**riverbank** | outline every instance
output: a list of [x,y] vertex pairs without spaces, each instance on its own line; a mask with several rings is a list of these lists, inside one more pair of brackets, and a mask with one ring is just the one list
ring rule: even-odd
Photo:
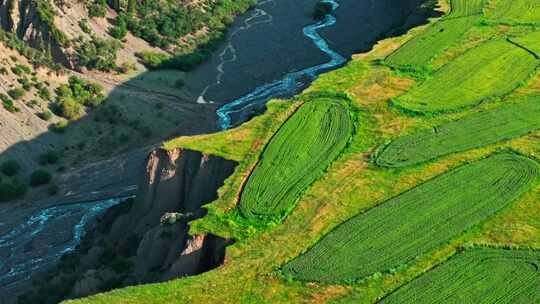
[[[262,2],[254,10],[239,18],[233,26],[225,43],[212,59],[196,70],[185,75],[186,82],[182,97],[176,102],[189,104],[195,118],[199,115],[195,109],[199,106],[207,113],[232,99],[245,95],[255,88],[290,73],[326,63],[329,59],[325,53],[320,51],[302,31],[306,26],[313,24],[312,11],[316,1],[307,1],[293,2],[280,0]],[[376,5],[370,1],[342,1],[339,9],[335,12],[338,17],[334,31],[322,35],[331,48],[338,47],[337,41],[347,32],[348,42],[344,42],[342,57],[347,58],[356,50],[370,47],[377,39],[397,26],[405,24],[409,17],[414,16],[415,9],[421,1],[413,1],[396,5],[393,1],[379,1]],[[191,130],[218,130],[217,124],[210,127],[206,124],[213,119],[204,120],[190,119],[189,110],[185,117],[191,126]],[[127,166],[122,173],[122,177],[133,177],[138,173],[137,166]],[[35,207],[19,213],[19,221],[23,221],[37,211]],[[373,15],[373,23],[379,20],[380,24],[368,24],[358,17],[358,11],[365,17]],[[199,98],[206,87],[213,84],[221,74],[220,82],[208,90],[202,102]],[[106,168],[96,168],[94,174],[96,180],[107,174]],[[142,75],[123,85],[129,88],[130,82],[138,83],[147,75]],[[82,189],[89,192],[98,191],[99,187],[93,188],[91,183]],[[283,96],[293,95],[304,87],[298,87],[295,91],[286,92]],[[0,222],[6,222],[8,213],[2,213],[0,217]],[[420,21],[409,24],[410,27],[424,21],[427,15],[423,15]],[[138,159],[128,153],[123,157],[127,160]],[[17,221],[10,220],[10,225],[5,227],[17,227]],[[67,197],[61,196],[56,203],[66,202]],[[34,202],[36,206],[51,206],[51,203],[41,204]],[[349,21],[341,25],[339,17]],[[85,202],[85,195],[81,192],[79,196]],[[64,227],[68,231],[72,231],[72,227]],[[159,91],[167,91],[167,88],[160,88]],[[388,15],[395,19],[386,19]],[[110,94],[116,93],[114,88]],[[76,183],[76,177],[71,181]]]

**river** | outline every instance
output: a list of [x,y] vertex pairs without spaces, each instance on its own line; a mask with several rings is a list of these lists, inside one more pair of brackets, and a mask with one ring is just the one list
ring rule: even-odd
[[[216,119],[218,129],[227,129],[238,125],[255,113],[260,113],[268,99],[279,97],[289,97],[299,93],[322,73],[343,66],[354,53],[368,51],[379,38],[389,33],[394,27],[404,25],[408,28],[425,21],[425,17],[411,14],[423,0],[328,0],[335,10],[320,21],[314,21],[311,17],[316,0],[266,0],[260,2],[255,8],[237,19],[232,26],[223,45],[210,60],[188,75],[186,86],[198,104],[216,104]],[[86,226],[105,210],[119,203],[119,198],[99,201],[56,205],[35,212],[0,236],[0,295],[20,287],[35,275],[55,265],[63,254],[73,251],[83,236]]]

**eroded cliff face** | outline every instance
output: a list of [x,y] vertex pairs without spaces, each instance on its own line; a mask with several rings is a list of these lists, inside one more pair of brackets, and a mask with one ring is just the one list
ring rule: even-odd
[[[46,20],[45,11],[43,7],[40,15],[38,8],[38,1],[32,0],[0,0],[0,23],[3,30],[13,33],[21,40],[25,42],[30,46],[34,48],[50,51],[55,61],[63,64],[69,67],[69,62],[66,48],[63,33],[54,24],[54,17],[51,16],[51,20]],[[61,9],[51,2],[50,9],[57,11]]]
[[[168,151],[159,149],[150,153],[139,187],[140,191],[138,196],[112,208],[99,218],[94,228],[87,233],[76,252],[64,257],[57,269],[37,288],[22,299],[23,303],[31,302],[38,295],[43,304],[43,291],[48,289],[51,303],[62,298],[80,297],[115,288],[142,283],[157,282],[200,273],[218,266],[223,262],[227,241],[211,235],[188,235],[188,221],[206,215],[201,206],[217,198],[217,191],[224,181],[234,170],[235,162],[197,152],[179,149]],[[164,221],[164,214],[176,215]],[[51,295],[51,291],[62,291],[63,294]]]

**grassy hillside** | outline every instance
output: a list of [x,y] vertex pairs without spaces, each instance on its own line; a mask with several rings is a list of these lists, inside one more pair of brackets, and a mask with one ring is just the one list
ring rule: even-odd
[[[464,1],[441,1],[441,6],[449,8],[450,16],[413,30],[404,36],[383,41],[370,53],[358,55],[342,69],[323,75],[303,94],[290,100],[272,102],[266,114],[239,128],[221,133],[193,138],[180,138],[164,144],[166,148],[186,147],[240,161],[236,170],[221,189],[219,199],[207,205],[208,215],[190,223],[191,234],[211,233],[236,240],[227,249],[224,265],[210,272],[165,283],[136,286],[65,303],[374,303],[382,299],[389,302],[404,294],[426,292],[426,301],[449,290],[437,284],[427,291],[422,281],[446,282],[460,274],[463,280],[450,282],[472,300],[487,287],[503,291],[514,286],[493,277],[487,277],[478,284],[468,284],[467,278],[490,275],[485,269],[493,269],[495,274],[516,271],[521,287],[537,283],[523,259],[536,259],[540,246],[540,186],[537,173],[540,156],[540,116],[534,114],[540,93],[539,61],[528,49],[515,44],[535,44],[528,36],[537,29],[529,23],[536,21],[530,0]],[[333,163],[304,190],[285,220],[263,225],[249,220],[237,209],[246,182],[264,155],[266,145],[304,105],[331,94],[348,97],[350,110],[357,116],[357,127],[349,143]],[[422,157],[398,168],[380,167],[375,161],[385,146],[387,153],[400,154],[402,149],[413,149],[403,154],[416,156],[414,149],[431,150]],[[440,28],[440,22],[447,22],[454,18],[479,18],[446,39],[435,39],[433,28]],[[414,56],[401,56],[399,64],[388,64],[387,57],[420,42],[415,48],[422,49],[419,37],[425,37],[433,47],[420,60]],[[500,128],[481,129],[483,124],[493,124],[493,113],[506,123]],[[528,288],[511,300],[535,301]],[[507,263],[490,264],[485,255],[502,255]],[[468,141],[466,131],[477,131],[478,141]],[[414,140],[416,136],[431,136],[434,143]],[[515,110],[524,102],[531,106],[531,110]],[[465,246],[479,253],[460,253]],[[372,252],[378,259],[367,268]],[[524,118],[512,121],[514,111]],[[390,162],[402,156],[389,156]],[[395,142],[403,143],[392,151]],[[468,260],[474,267],[463,266]],[[476,249],[488,246],[494,249]]]

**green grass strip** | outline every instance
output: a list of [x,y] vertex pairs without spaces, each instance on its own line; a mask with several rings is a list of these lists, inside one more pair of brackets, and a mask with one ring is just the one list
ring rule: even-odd
[[511,41],[525,48],[535,54],[535,56],[540,57],[540,31],[537,31],[520,37],[512,38]]
[[540,24],[540,1],[536,0],[494,0],[490,4],[495,7],[492,10],[488,11],[486,15],[489,20],[492,20],[498,23],[519,24]]
[[448,17],[462,17],[474,15],[478,15],[482,14],[485,3],[485,0],[451,0],[451,10]]
[[480,18],[480,15],[460,18],[444,19],[432,25],[423,33],[410,40],[397,50],[387,57],[386,62],[393,66],[405,66],[418,69],[427,66],[431,60],[442,53],[446,49],[457,42]]
[[353,132],[354,125],[348,107],[347,101],[327,98],[319,98],[306,103],[285,123],[271,140],[265,149],[257,166],[249,178],[241,195],[239,208],[243,216],[247,218],[283,218],[293,209],[301,193],[311,184],[323,174],[325,169],[334,161],[346,146]]
[[380,304],[437,303],[460,304],[464,303],[491,304],[540,303],[540,252],[534,251],[493,249],[484,248],[468,250],[455,256],[445,263],[414,280],[382,300]]
[[385,167],[402,167],[414,165],[429,161],[439,157],[480,147],[506,140],[520,137],[540,128],[540,97],[532,97],[527,99],[508,103],[498,108],[472,114],[461,119],[440,125],[432,129],[427,129],[397,138],[382,149],[375,159],[377,165]]
[[538,167],[536,162],[528,158],[509,152],[495,154],[487,158],[459,167],[432,179],[394,198],[350,219],[333,230],[308,251],[284,266],[283,271],[286,276],[291,276],[300,280],[326,282],[330,283],[355,280],[367,277],[376,273],[385,272],[406,265],[419,256],[437,248],[488,218],[522,195],[539,176]]
[[534,56],[527,51],[504,40],[491,40],[466,52],[437,71],[432,78],[429,78],[403,95],[394,100],[393,103],[405,110],[417,113],[434,113],[449,112],[476,105],[489,98],[502,96],[511,92],[528,79],[535,71],[539,62]]

